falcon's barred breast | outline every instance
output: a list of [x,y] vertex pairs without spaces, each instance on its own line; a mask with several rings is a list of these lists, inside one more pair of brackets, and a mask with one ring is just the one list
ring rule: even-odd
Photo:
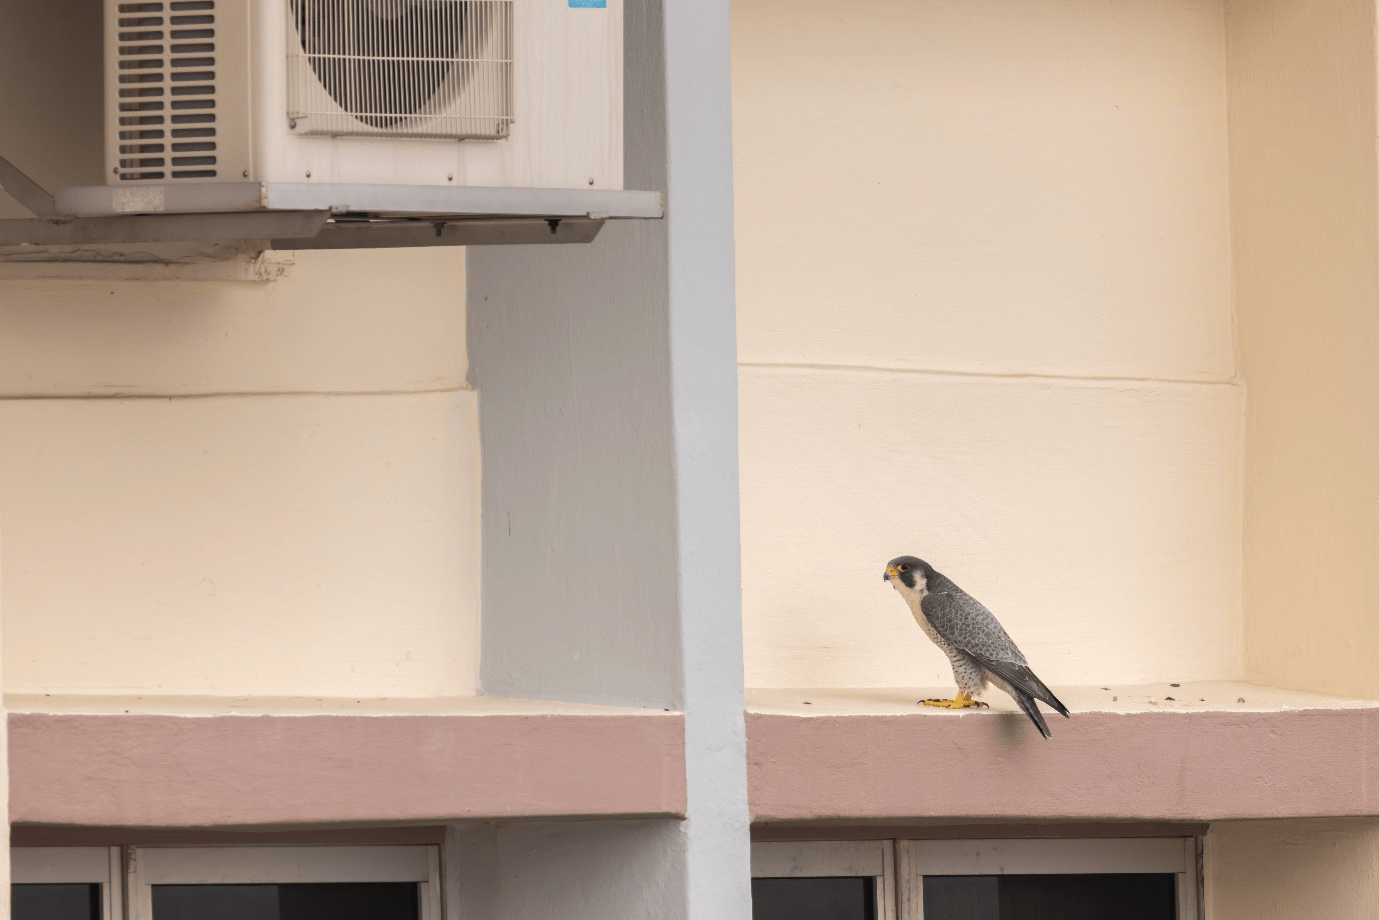
[[1050,732],[1035,702],[1041,700],[1068,718],[1070,712],[1030,669],[1024,656],[990,611],[926,562],[913,556],[900,556],[888,563],[884,577],[907,602],[915,619],[928,636],[950,659],[959,693],[953,700],[925,700],[925,704],[955,708],[971,708],[983,705],[971,699],[990,683],[1007,692],[1028,716],[1045,738],[1050,737]]

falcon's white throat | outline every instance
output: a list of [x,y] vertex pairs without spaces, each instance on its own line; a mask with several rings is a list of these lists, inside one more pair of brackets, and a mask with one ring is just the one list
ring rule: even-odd
[[890,580],[893,586],[912,609],[918,611],[921,600],[927,593],[927,582],[922,572],[916,569],[912,572],[916,587],[911,588],[906,586],[899,576],[892,576]]

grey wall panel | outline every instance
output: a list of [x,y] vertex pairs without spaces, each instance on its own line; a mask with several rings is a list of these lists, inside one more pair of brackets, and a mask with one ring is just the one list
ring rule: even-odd
[[482,687],[489,694],[679,708],[680,695],[666,276],[665,225],[659,221],[608,226],[591,245],[575,247],[492,248],[470,251],[468,318],[472,381],[478,389],[483,460]]

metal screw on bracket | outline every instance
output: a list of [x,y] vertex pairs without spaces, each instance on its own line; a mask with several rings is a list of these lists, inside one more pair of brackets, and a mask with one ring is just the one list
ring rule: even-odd
[[588,183],[591,187],[595,184],[595,180],[592,176],[588,179]]
[[244,178],[248,178],[250,174],[248,170],[247,169],[242,171],[242,177]]
[[297,126],[297,123],[295,119],[289,119],[289,128],[294,130]]
[[447,180],[449,181],[453,181],[454,177],[453,173],[449,173],[451,174],[447,174]]
[[310,178],[312,174],[310,170],[308,170],[304,173],[306,178]]

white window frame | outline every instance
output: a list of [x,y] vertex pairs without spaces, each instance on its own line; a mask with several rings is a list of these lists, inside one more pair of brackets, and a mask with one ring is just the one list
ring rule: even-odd
[[1131,873],[1174,873],[1177,878],[1176,892],[1178,920],[1199,920],[1198,875],[1195,838],[1166,838],[907,840],[897,842],[899,920],[923,920],[923,878],[927,875],[1076,874]]
[[876,920],[896,920],[895,897],[895,849],[892,840],[854,841],[754,842],[751,848],[751,874],[753,878],[854,877],[872,877],[875,883]]
[[121,852],[119,847],[11,847],[10,852],[11,884],[99,884],[103,920],[121,920],[123,902]]
[[438,846],[261,846],[243,845],[216,847],[129,847],[126,863],[129,897],[129,920],[153,920],[152,886],[158,884],[192,885],[381,882],[412,882],[418,884],[419,920],[442,920],[441,905],[440,856]]

